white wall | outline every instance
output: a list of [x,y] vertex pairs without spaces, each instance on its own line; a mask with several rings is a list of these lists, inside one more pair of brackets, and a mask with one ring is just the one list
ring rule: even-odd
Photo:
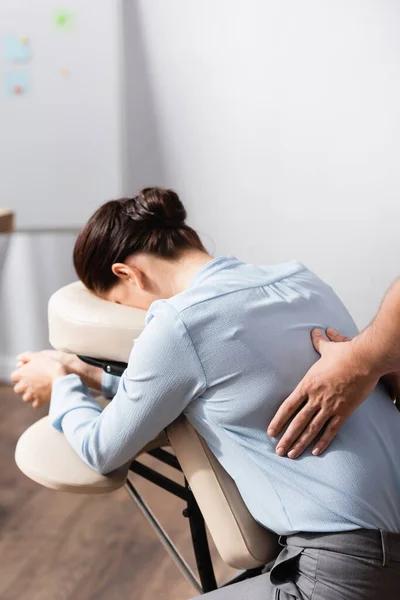
[[[151,124],[148,138],[143,125],[134,142],[142,145],[141,162],[148,165],[155,155],[154,171],[147,169],[145,178],[133,177],[128,184],[164,184],[176,188],[188,206],[191,220],[217,253],[232,253],[246,260],[265,263],[299,258],[334,286],[362,327],[371,318],[384,292],[400,271],[399,204],[400,180],[400,5],[392,0],[191,0],[127,0],[126,31],[140,31],[142,69],[146,74],[146,89],[152,105],[130,98],[131,119]],[[127,76],[141,98],[141,81],[134,69]],[[132,55],[138,42],[134,35],[129,42]],[[128,163],[134,168],[135,160],[132,154]]]
[[[15,363],[15,355],[26,349],[37,350],[48,346],[47,305],[49,296],[58,288],[76,278],[72,266],[72,251],[76,231],[102,202],[122,193],[122,141],[123,107],[121,17],[121,0],[69,0],[64,4],[54,0],[0,0],[0,76],[8,72],[27,71],[29,75],[29,92],[19,97],[9,97],[0,83],[0,205],[15,209],[17,227],[41,229],[13,234],[3,271],[0,275],[0,379],[7,379]],[[32,56],[28,64],[10,65],[3,54],[3,35],[28,36]],[[75,11],[75,27],[70,31],[60,32],[54,26],[54,11],[59,8]],[[70,71],[68,76],[61,76],[62,68]],[[53,227],[70,230],[45,231]],[[5,239],[0,239],[0,254]]]
[[[0,380],[8,380],[10,372],[15,368],[15,358],[21,351],[49,348],[47,320],[47,302],[51,294],[59,288],[76,279],[72,263],[72,250],[77,233],[69,232],[44,232],[35,234],[14,233],[10,235],[7,256],[2,269],[0,264]],[[2,247],[7,236],[3,235],[0,239]]]
[[[64,5],[57,0],[0,0],[0,203],[15,210],[17,227],[80,227],[100,203],[122,193],[122,99],[123,89],[121,85],[122,59],[120,0],[69,0]],[[3,55],[3,39],[5,35],[28,36],[32,59],[25,64],[10,64]],[[3,73],[28,73],[29,85],[28,92],[17,97],[7,95],[3,89]],[[64,8],[75,13],[75,24],[70,31],[60,31],[54,25],[54,12]],[[68,75],[62,76],[63,69],[68,71]]]

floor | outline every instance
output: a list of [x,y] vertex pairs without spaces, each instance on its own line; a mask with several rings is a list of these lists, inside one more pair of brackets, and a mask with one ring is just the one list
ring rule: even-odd
[[[2,414],[0,422],[0,600],[104,600],[125,599],[152,600],[160,598],[164,600],[187,600],[197,594],[183,578],[149,526],[123,490],[102,496],[82,496],[51,491],[26,478],[16,467],[13,457],[16,440],[29,425],[45,414],[45,410],[36,411],[23,403],[9,388],[0,387],[0,403]],[[133,480],[190,564],[194,568],[187,522],[182,516],[183,502],[135,476]],[[223,582],[234,575],[213,550],[218,580]],[[155,460],[149,457],[146,464]]]

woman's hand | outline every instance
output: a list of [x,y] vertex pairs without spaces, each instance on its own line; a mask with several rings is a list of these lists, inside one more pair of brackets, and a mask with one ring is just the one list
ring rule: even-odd
[[17,356],[18,367],[33,360],[35,358],[39,356],[45,356],[51,358],[56,361],[63,365],[69,372],[74,372],[70,369],[72,368],[75,362],[79,360],[77,356],[61,351],[51,349],[35,352],[27,351]]
[[297,458],[325,427],[324,432],[313,448],[314,456],[320,455],[329,445],[344,422],[369,395],[378,383],[379,376],[367,372],[358,359],[355,350],[355,341],[351,341],[332,329],[327,330],[328,341],[320,330],[312,331],[312,341],[315,349],[320,353],[321,357],[308,372],[291,395],[282,404],[270,424],[268,430],[268,435],[275,437],[295,414],[299,411],[278,443],[276,451],[278,455],[283,456],[287,454],[289,458]]
[[64,366],[68,374],[77,374],[88,387],[101,391],[102,387],[102,369],[88,364],[82,361],[77,355],[55,350],[44,350],[39,352],[24,352],[16,358],[19,362],[18,366],[25,364],[35,359],[35,357],[44,356],[51,358]]
[[68,374],[66,367],[60,362],[56,360],[52,357],[40,352],[41,353],[30,353],[30,359],[25,361],[21,360],[22,356],[27,359],[27,355],[21,355],[20,359],[20,365],[11,375],[11,379],[15,384],[14,389],[15,393],[21,395],[24,402],[31,402],[33,407],[37,408],[50,400],[53,382],[57,378]]

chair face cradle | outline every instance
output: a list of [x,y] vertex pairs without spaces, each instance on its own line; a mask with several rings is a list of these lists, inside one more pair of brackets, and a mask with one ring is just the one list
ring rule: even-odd
[[[21,436],[16,449],[16,462],[22,472],[35,481],[52,489],[77,493],[107,493],[124,486],[186,578],[200,594],[217,588],[207,539],[205,523],[223,560],[232,567],[243,570],[234,581],[244,579],[260,573],[263,566],[274,559],[278,552],[277,537],[260,526],[249,513],[234,482],[218,462],[203,440],[183,415],[143,449],[140,454],[147,453],[184,474],[182,485],[133,458],[131,463],[106,476],[94,472],[78,457],[60,433],[53,429],[47,417],[34,424]],[[97,298],[80,283],[73,283],[55,293],[49,303],[49,331],[51,344],[57,349],[77,354],[88,363],[100,366],[109,373],[121,375],[126,366],[133,343],[144,328],[144,311],[118,305]],[[183,500],[185,504],[183,515],[188,518],[199,577],[194,574],[156,518],[134,487],[129,477],[129,470],[141,476]],[[170,444],[174,452],[163,449]]]

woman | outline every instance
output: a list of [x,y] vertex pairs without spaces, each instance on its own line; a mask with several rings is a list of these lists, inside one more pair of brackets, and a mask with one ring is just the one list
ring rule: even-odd
[[376,389],[341,429],[334,443],[321,458],[307,454],[295,461],[277,456],[274,441],[266,435],[267,426],[277,409],[318,357],[308,341],[312,328],[332,326],[352,337],[356,332],[352,319],[331,289],[298,262],[269,267],[257,267],[230,257],[211,258],[197,235],[186,223],[186,212],[175,192],[149,187],[134,198],[106,203],[94,214],[77,239],[74,254],[76,272],[87,288],[104,299],[148,310],[146,328],[135,344],[122,379],[103,375],[103,392],[113,400],[102,413],[86,386],[101,388],[100,372],[62,355],[23,355],[21,367],[13,374],[17,392],[38,403],[52,390],[50,418],[80,456],[97,471],[107,473],[128,461],[152,438],[183,412],[203,437],[226,470],[233,476],[251,513],[261,524],[284,536],[284,547],[270,574],[213,593],[221,598],[271,599],[312,598],[318,600],[397,598],[400,587],[400,468],[400,415],[382,389]]

